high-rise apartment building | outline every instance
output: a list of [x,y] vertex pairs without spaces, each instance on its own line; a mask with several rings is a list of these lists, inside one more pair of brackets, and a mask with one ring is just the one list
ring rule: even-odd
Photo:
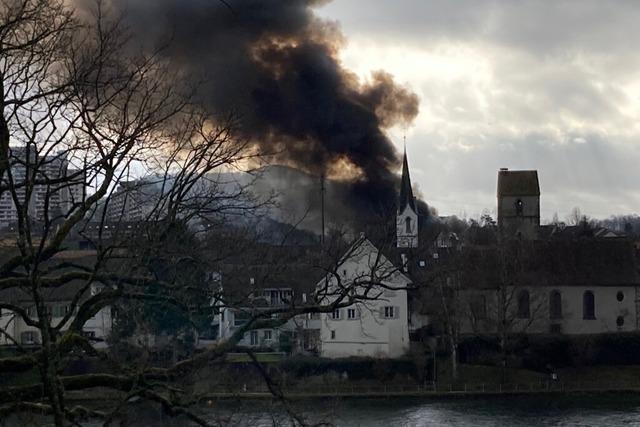
[[25,210],[29,218],[34,221],[52,220],[65,216],[73,206],[85,197],[85,184],[83,178],[76,178],[71,182],[59,180],[79,171],[69,169],[69,162],[64,154],[54,153],[50,155],[41,157],[24,147],[11,147],[9,155],[10,169],[10,177],[6,173],[2,183],[4,187],[11,187],[14,191],[6,189],[0,193],[0,227],[5,227],[18,221],[19,209]]

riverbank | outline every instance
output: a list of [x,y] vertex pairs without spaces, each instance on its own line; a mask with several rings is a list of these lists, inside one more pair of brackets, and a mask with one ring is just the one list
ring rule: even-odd
[[[557,383],[547,384],[506,384],[502,385],[480,384],[456,384],[428,386],[423,387],[413,386],[351,387],[347,386],[335,387],[321,387],[313,389],[291,389],[281,390],[285,398],[293,400],[327,398],[352,398],[363,399],[386,398],[433,398],[437,399],[450,398],[482,398],[529,395],[582,395],[623,394],[627,395],[632,394],[640,397],[640,384],[611,384],[604,387],[600,384],[592,383],[573,384]],[[240,390],[235,392],[227,391],[211,392],[202,397],[202,401],[225,399],[274,399],[273,395],[267,390]]]
[[[375,378],[356,380],[349,374],[337,371],[327,374],[296,377],[275,372],[274,380],[288,399],[337,398],[466,398],[537,394],[548,395],[552,394],[621,393],[640,395],[640,366],[598,366],[562,368],[555,371],[558,379],[554,382],[549,374],[524,369],[512,368],[503,369],[495,366],[471,365],[460,364],[458,380],[453,380],[448,364],[442,362],[438,368],[438,381],[423,381],[419,383],[408,375],[392,372],[387,381]],[[253,381],[247,381],[247,375],[239,376],[223,382],[213,381],[214,371],[203,369],[186,389],[204,401],[226,399],[250,399],[271,400],[273,396],[262,379],[256,376],[251,366],[245,371],[254,374]],[[80,401],[105,400],[109,401],[123,399],[123,394],[107,388],[98,388],[80,393],[68,392],[68,399]]]
[[[600,382],[567,383],[551,382],[520,384],[475,384],[467,383],[445,384],[429,384],[424,386],[398,385],[359,386],[343,384],[334,386],[325,386],[280,388],[279,391],[289,400],[326,399],[383,399],[399,398],[426,399],[502,398],[530,395],[543,396],[571,396],[582,397],[587,396],[620,395],[640,397],[640,383],[630,381],[604,384]],[[200,396],[199,400],[206,405],[221,400],[276,400],[275,396],[265,387],[249,388],[243,385],[238,387],[211,391]],[[105,401],[122,399],[124,395],[117,392],[96,389],[93,393],[68,392],[66,400],[79,401]]]

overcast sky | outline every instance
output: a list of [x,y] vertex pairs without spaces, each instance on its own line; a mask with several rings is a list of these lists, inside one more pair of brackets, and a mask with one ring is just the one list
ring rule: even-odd
[[[563,219],[575,205],[585,214],[596,217],[640,213],[640,1],[590,1],[370,0],[336,0],[317,9],[318,15],[339,22],[347,43],[340,54],[344,65],[366,80],[374,70],[383,69],[394,75],[397,82],[407,84],[420,98],[420,114],[406,133],[412,180],[427,202],[436,207],[441,214],[476,216],[485,209],[495,214],[497,169],[538,169],[541,186],[543,219],[550,219],[555,211]],[[391,136],[401,150],[404,129],[392,129]]]

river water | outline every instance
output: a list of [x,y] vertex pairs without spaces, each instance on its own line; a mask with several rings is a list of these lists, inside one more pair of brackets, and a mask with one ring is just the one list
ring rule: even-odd
[[[434,400],[404,399],[356,400],[311,400],[296,403],[297,412],[306,416],[308,421],[315,422],[325,421],[341,426],[510,426],[640,426],[640,396],[629,394],[610,394],[594,396],[518,396],[513,397]],[[259,403],[244,405],[230,419],[232,425],[272,426],[277,425],[290,425],[286,416],[278,408]]]
[[[338,426],[388,427],[395,426],[454,426],[458,427],[507,426],[568,426],[572,427],[601,426],[611,427],[622,426],[640,426],[640,394],[603,394],[599,395],[537,395],[485,398],[415,399],[315,399],[301,400],[293,403],[295,413],[303,416],[308,423],[326,422]],[[282,406],[261,401],[213,401],[198,410],[199,414],[215,425],[234,426],[291,426],[291,420]],[[192,425],[182,420],[168,418],[155,409],[144,405],[138,406],[129,407],[128,414],[114,425],[142,427],[146,426],[177,427]],[[42,426],[48,423],[36,420],[11,417],[5,425],[12,426],[37,425]],[[100,422],[88,422],[85,426],[101,426]]]

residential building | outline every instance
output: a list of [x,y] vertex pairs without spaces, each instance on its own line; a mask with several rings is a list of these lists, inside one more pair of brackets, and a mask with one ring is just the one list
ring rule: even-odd
[[319,277],[319,271],[310,265],[281,263],[280,265],[259,265],[227,264],[222,266],[219,276],[219,290],[221,297],[217,304],[219,310],[213,324],[218,327],[218,340],[228,340],[253,317],[261,313],[271,313],[265,320],[274,320],[274,326],[251,330],[245,333],[237,344],[241,347],[267,349],[274,351],[317,353],[320,328],[319,314],[305,314],[286,319],[288,309],[309,302],[313,289],[314,277]]
[[[47,314],[55,327],[64,321],[61,330],[66,330],[74,319],[74,313],[68,315],[72,309],[74,298],[79,295],[80,304],[104,289],[104,285],[98,282],[90,283],[80,280],[73,280],[60,286],[47,290],[41,290],[41,295],[44,299]],[[7,334],[0,334],[0,346],[13,346],[17,344],[23,346],[37,346],[42,343],[39,329],[26,323],[23,318],[12,311],[4,308],[0,313],[0,328]],[[112,315],[110,307],[103,307],[84,324],[82,332],[96,348],[107,348],[106,340],[112,328]],[[30,318],[37,319],[37,311],[29,290],[19,288],[0,291],[0,300],[7,302],[25,309]],[[92,251],[68,251],[59,253],[52,262],[59,263],[68,261],[81,263],[94,255]]]
[[[9,154],[10,170],[15,188],[16,197],[21,203],[25,203],[26,197],[26,193],[24,185],[27,175],[27,166],[35,164],[35,155],[32,153],[27,154],[26,148],[20,147],[10,147]],[[18,218],[18,213],[13,196],[12,192],[5,190],[0,195],[0,226],[4,227],[13,222],[17,222]],[[8,176],[5,174],[2,184],[8,186],[10,181]],[[26,201],[26,204],[31,205],[31,201]],[[29,161],[27,163],[27,157],[29,157]],[[28,207],[31,211],[32,206]]]
[[[73,206],[84,197],[86,185],[82,176],[66,182],[54,182],[71,174],[77,175],[77,170],[69,170],[69,164],[64,153],[54,153],[41,157],[23,147],[10,147],[10,165],[11,177],[19,205],[26,206],[27,214],[33,221],[54,220],[66,215]],[[0,227],[5,227],[18,221],[18,210],[12,192],[4,190],[0,196]],[[31,184],[27,176],[27,171],[38,170],[35,176],[36,184]],[[27,201],[27,186],[31,186],[30,195]],[[10,180],[6,175],[4,181],[5,186]]]
[[145,220],[154,210],[158,208],[157,204],[160,200],[160,195],[162,190],[160,182],[150,178],[121,182],[108,201],[107,216],[107,220],[112,223],[125,222],[133,223]]
[[[340,357],[361,356],[393,358],[406,354],[409,349],[409,342],[407,288],[412,281],[404,274],[365,236],[361,236],[349,248],[338,265],[337,274],[327,275],[316,284],[316,289],[322,289],[320,293],[328,296],[322,301],[323,305],[337,305],[331,313],[323,313],[320,318],[320,355],[332,358]],[[345,306],[341,301],[348,301],[349,296],[358,302]],[[338,290],[349,289],[346,294]]]

